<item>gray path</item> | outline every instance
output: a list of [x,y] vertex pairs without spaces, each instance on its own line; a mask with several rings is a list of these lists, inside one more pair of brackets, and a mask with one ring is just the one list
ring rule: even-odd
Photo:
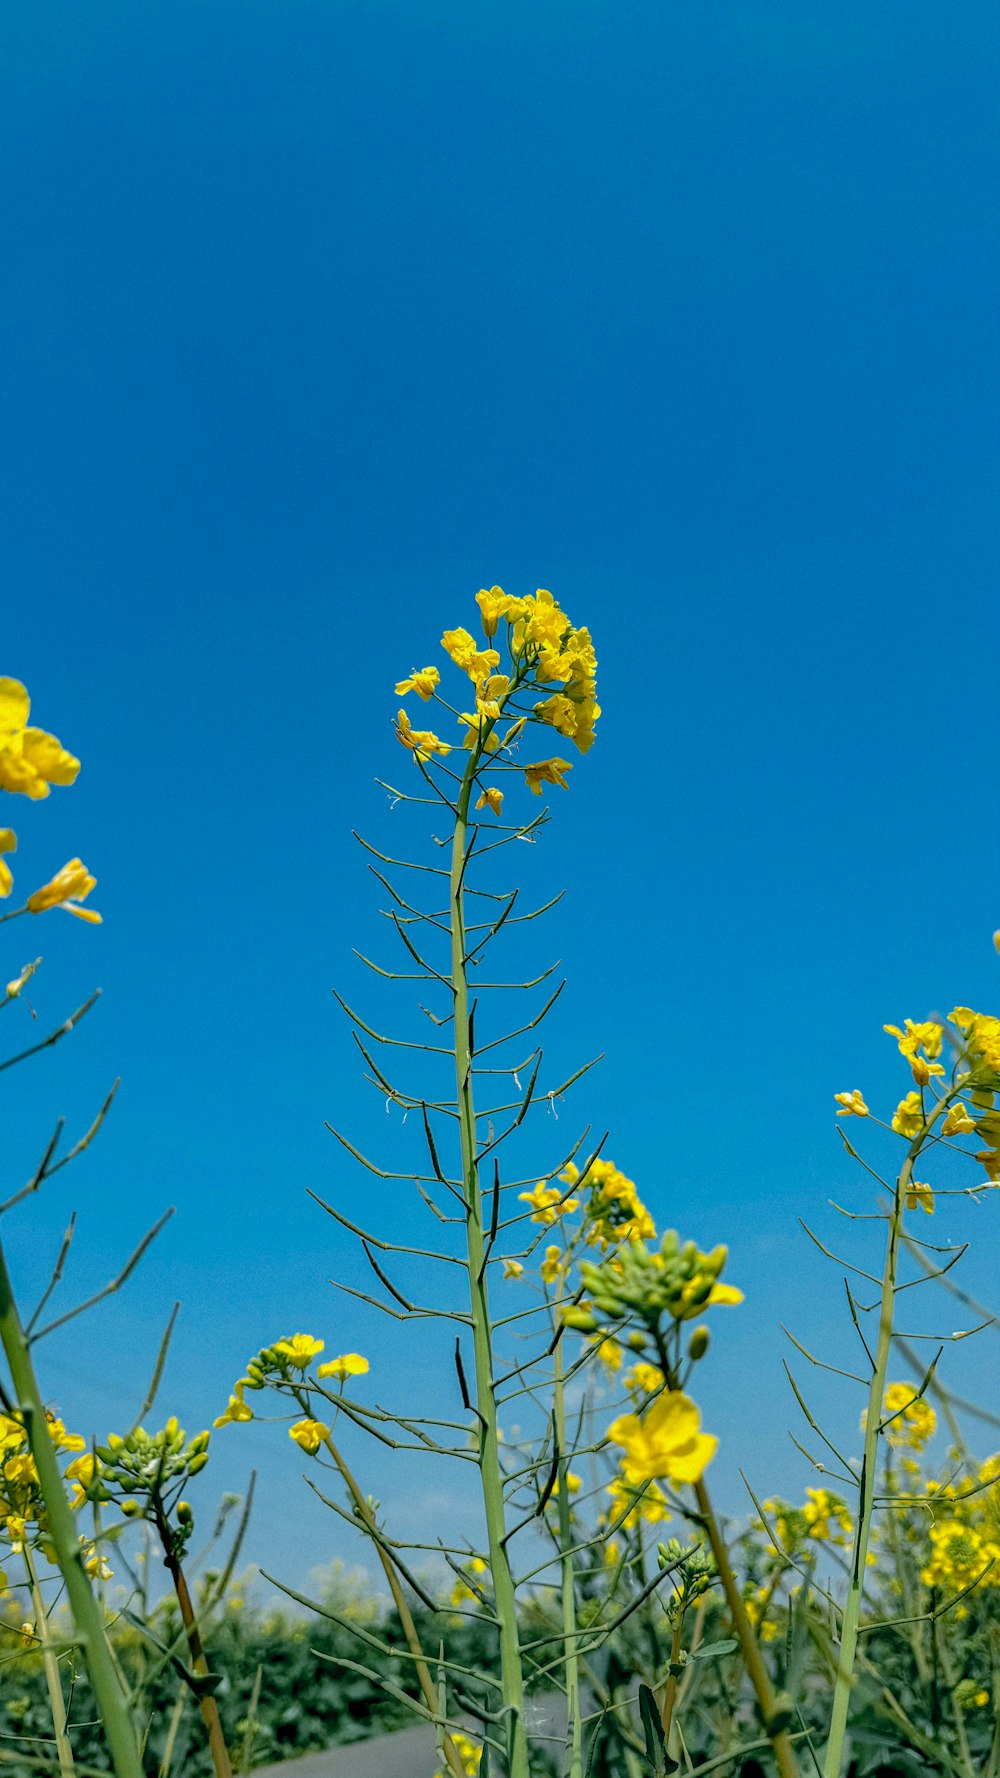
[[415,1727],[294,1760],[255,1769],[252,1778],[431,1778],[437,1767],[434,1732],[419,1724]]
[[[431,1778],[437,1767],[435,1735],[423,1724],[317,1754],[256,1769],[251,1778]],[[560,1709],[560,1701],[547,1698],[528,1704],[532,1715],[531,1727],[537,1735],[560,1733],[565,1724],[565,1705]]]

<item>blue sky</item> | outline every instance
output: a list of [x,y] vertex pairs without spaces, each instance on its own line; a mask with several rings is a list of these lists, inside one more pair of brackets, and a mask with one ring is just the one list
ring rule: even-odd
[[[118,1073],[121,1096],[97,1147],[9,1226],[9,1255],[26,1296],[43,1276],[71,1207],[81,1216],[71,1290],[102,1280],[168,1202],[178,1213],[126,1293],[50,1344],[45,1382],[69,1420],[99,1432],[134,1413],[174,1296],[184,1303],[162,1400],[193,1427],[217,1412],[249,1351],[299,1327],[365,1350],[401,1395],[454,1393],[442,1353],[351,1307],[327,1280],[361,1281],[360,1261],[305,1193],[310,1187],[411,1237],[423,1226],[405,1187],[373,1194],[323,1129],[327,1118],[396,1154],[411,1140],[369,1095],[331,986],[395,1019],[351,954],[387,944],[353,827],[387,850],[420,827],[372,783],[407,769],[390,728],[395,678],[434,656],[441,629],[471,620],[477,587],[550,588],[598,645],[603,722],[524,873],[538,891],[571,890],[526,951],[570,976],[552,1040],[553,1065],[607,1052],[555,1129],[539,1128],[528,1170],[575,1124],[592,1123],[665,1225],[732,1248],[731,1273],[748,1291],[702,1374],[705,1421],[720,1434],[719,1495],[741,1511],[740,1460],[767,1492],[810,1479],[791,1448],[779,1322],[846,1353],[838,1281],[798,1229],[799,1214],[830,1230],[829,1194],[864,1196],[836,1141],[832,1093],[856,1084],[889,1109],[906,1085],[881,1023],[997,996],[996,656],[998,19],[994,7],[724,0],[700,7],[605,0],[338,4],[51,3],[9,11],[0,27],[3,155],[4,661],[85,768],[73,792],[16,807],[24,884],[79,851],[99,878],[100,930],[59,918],[7,928],[8,973],[44,951],[34,1002],[48,1027],[99,983],[103,1001],[76,1038],[7,1080],[5,1178],[20,1184],[59,1113],[78,1131]],[[338,1528],[310,1503],[283,1431],[223,1433],[202,1496],[262,1476],[251,1553],[293,1579],[347,1547]],[[403,1521],[458,1511],[445,1486],[358,1452],[368,1483]],[[996,1209],[983,1206],[972,1282],[995,1275]],[[855,1405],[821,1390],[836,1424],[850,1427]]]

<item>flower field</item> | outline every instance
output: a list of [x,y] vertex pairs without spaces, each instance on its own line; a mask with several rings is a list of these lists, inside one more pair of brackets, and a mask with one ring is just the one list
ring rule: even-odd
[[[50,1406],[44,1338],[132,1282],[161,1218],[107,1287],[65,1307],[63,1277],[72,1224],[39,1303],[23,1303],[14,1266],[0,1253],[0,1536],[3,1552],[0,1766],[18,1774],[219,1777],[419,1720],[435,1731],[439,1778],[661,1778],[679,1772],[843,1778],[1000,1778],[1000,1422],[994,1402],[961,1399],[948,1378],[952,1346],[996,1337],[995,1313],[962,1285],[963,1246],[936,1240],[935,1212],[953,1198],[979,1204],[990,1232],[1000,1168],[1000,1017],[962,1005],[915,1020],[889,1008],[884,1037],[899,1056],[898,1103],[832,1080],[829,1107],[851,1181],[837,1253],[805,1227],[845,1334],[834,1353],[808,1351],[790,1329],[788,1373],[796,1443],[814,1478],[800,1498],[746,1496],[742,1514],[720,1511],[714,1478],[747,1460],[721,1444],[700,1404],[721,1318],[738,1317],[754,1278],[731,1278],[725,1233],[705,1251],[681,1228],[659,1226],[617,1140],[596,1139],[586,1120],[588,1062],[551,1079],[539,1032],[569,1016],[587,1054],[601,1042],[550,971],[523,979],[517,961],[525,923],[558,919],[558,887],[541,907],[524,906],[515,870],[524,843],[544,845],[563,793],[582,798],[599,719],[595,644],[547,590],[518,596],[482,588],[464,626],[444,630],[436,663],[404,671],[394,689],[402,784],[385,785],[413,844],[397,858],[381,834],[361,842],[387,906],[393,956],[361,960],[399,998],[399,1027],[386,1031],[343,1000],[365,1083],[410,1120],[411,1171],[385,1167],[343,1128],[333,1132],[347,1161],[380,1191],[320,1206],[366,1259],[371,1288],[348,1294],[384,1316],[401,1343],[416,1325],[432,1334],[451,1396],[447,1413],[401,1404],[366,1352],[338,1349],[326,1329],[265,1325],[239,1376],[217,1376],[218,1412],[211,1427],[182,1429],[160,1384],[173,1328],[166,1328],[143,1412],[133,1426],[92,1427]],[[213,1496],[213,1453],[254,1420],[267,1420],[288,1464],[289,1489],[309,1487],[356,1542],[356,1563],[311,1597],[269,1575],[284,1603],[260,1603],[252,1496]],[[35,921],[67,912],[92,925],[94,877],[78,857],[21,899],[15,829],[0,828],[0,884],[8,959],[2,1067],[29,1065],[54,1043],[85,1043],[88,1005],[50,1015],[54,986],[34,952]],[[50,732],[31,726],[27,688],[0,678],[0,785],[10,809],[72,787],[80,764]],[[402,1537],[376,1497],[376,1478],[403,1451],[456,1478],[481,1527],[474,1542],[429,1517],[418,1539]],[[68,1147],[57,1130],[29,1180],[5,1182],[4,1214],[29,1201],[97,1138],[114,1096]],[[541,1176],[518,1159],[525,1133],[558,1102],[579,1118]],[[856,1431],[846,1447],[813,1405],[810,1376],[834,1374]],[[395,1239],[389,1191],[415,1194],[426,1216],[424,1242]],[[557,1697],[566,1733],[535,1734],[532,1700]]]

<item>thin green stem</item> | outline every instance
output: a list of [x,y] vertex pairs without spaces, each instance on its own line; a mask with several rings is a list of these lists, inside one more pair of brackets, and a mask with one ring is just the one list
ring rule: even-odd
[[[563,1346],[561,1339],[556,1345],[553,1357],[553,1420],[558,1453],[558,1487],[557,1504],[559,1532],[564,1650],[564,1679],[567,1704],[567,1734],[570,1760],[565,1778],[582,1778],[583,1768],[582,1717],[580,1688],[580,1666],[576,1609],[576,1582],[573,1551],[574,1537],[571,1518],[565,1401]],[[558,1317],[565,1279],[561,1273],[556,1292],[556,1313]]]
[[0,1244],[0,1338],[8,1363],[17,1404],[23,1419],[44,1502],[48,1530],[65,1583],[77,1636],[82,1648],[97,1708],[102,1722],[116,1778],[144,1778],[133,1724],[110,1650],[99,1606],[87,1574],[75,1518],[67,1499],[27,1341],[16,1306],[4,1252]]
[[848,1591],[843,1613],[833,1703],[823,1766],[823,1778],[840,1778],[859,1635],[864,1582],[872,1521],[882,1415],[892,1345],[896,1284],[906,1195],[915,1162],[928,1133],[949,1102],[947,1096],[941,1100],[910,1147],[897,1180],[888,1220],[874,1367],[869,1388],[859,1489],[859,1500]]
[[460,1133],[473,1342],[476,1411],[479,1423],[479,1464],[489,1556],[499,1634],[503,1700],[508,1712],[509,1778],[528,1778],[529,1768],[524,1709],[524,1679],[516,1613],[515,1589],[506,1542],[507,1529],[499,1446],[483,1206],[478,1167],[469,1016],[463,881],[465,876],[469,804],[481,752],[478,745],[470,754],[458,795],[452,853],[449,891],[456,1083]]
[[35,1632],[41,1648],[60,1775],[67,1778],[75,1772],[72,1749],[67,1733],[66,1711],[58,1660],[50,1639],[48,1616],[30,1549],[26,1541],[22,1553],[34,1612]]

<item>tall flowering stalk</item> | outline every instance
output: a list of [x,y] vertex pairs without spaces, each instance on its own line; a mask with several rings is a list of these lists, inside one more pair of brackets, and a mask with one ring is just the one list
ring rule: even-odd
[[[638,1364],[629,1412],[602,1432],[594,1426],[594,1408],[574,1409],[571,1423],[569,1388],[579,1391],[602,1353],[626,1350],[675,1367],[674,1341],[657,1345],[650,1293],[667,1288],[676,1327],[712,1303],[738,1302],[740,1293],[719,1282],[726,1250],[658,1247],[651,1218],[632,1184],[597,1148],[584,1158],[587,1129],[543,1177],[511,1178],[505,1150],[533,1108],[553,1107],[586,1067],[557,1087],[544,1087],[535,1035],[562,988],[515,1029],[483,1032],[485,993],[541,987],[552,970],[529,981],[483,981],[482,959],[495,940],[547,909],[523,913],[515,889],[497,892],[477,874],[481,859],[518,841],[533,840],[549,812],[543,806],[531,819],[506,819],[507,799],[567,787],[570,760],[550,750],[553,737],[585,754],[594,743],[597,661],[588,630],[574,626],[549,592],[510,598],[497,586],[477,594],[483,639],[462,628],[445,631],[441,645],[469,692],[453,702],[435,665],[415,669],[395,687],[400,699],[415,698],[458,724],[457,738],[415,724],[404,703],[394,724],[399,743],[408,750],[428,795],[388,787],[394,799],[448,810],[448,868],[390,856],[364,842],[392,899],[386,911],[411,961],[405,979],[428,983],[445,995],[441,1013],[430,1014],[447,1044],[388,1038],[344,1003],[371,1081],[390,1105],[423,1122],[430,1171],[418,1175],[389,1172],[370,1161],[338,1130],[338,1140],[371,1173],[386,1179],[415,1179],[440,1229],[454,1230],[460,1251],[385,1240],[332,1205],[323,1206],[358,1239],[384,1294],[351,1291],[399,1321],[428,1320],[449,1327],[464,1420],[366,1408],[353,1389],[368,1364],[350,1353],[311,1368],[324,1347],[311,1335],[281,1338],[251,1360],[217,1425],[251,1419],[261,1389],[278,1390],[298,1417],[288,1429],[293,1442],[347,1485],[348,1512],[322,1493],[373,1540],[398,1605],[401,1585],[434,1604],[410,1565],[409,1548],[359,1506],[355,1464],[349,1470],[331,1425],[339,1416],[391,1447],[411,1449],[474,1464],[482,1506],[481,1551],[440,1539],[437,1548],[456,1576],[455,1607],[491,1630],[496,1640],[498,1679],[412,1644],[418,1691],[411,1706],[437,1727],[443,1766],[471,1773],[482,1755],[513,1778],[529,1778],[528,1693],[556,1685],[567,1701],[564,1778],[582,1778],[602,1735],[619,1739],[628,1759],[644,1746],[598,1672],[601,1653],[636,1614],[649,1613],[660,1589],[688,1600],[700,1555],[676,1543],[649,1572],[638,1526],[674,1511],[688,1515],[715,1547],[746,1658],[783,1778],[794,1773],[794,1756],[728,1566],[725,1544],[701,1481],[717,1441],[700,1431],[698,1408],[683,1391],[704,1346],[673,1369]],[[440,1310],[416,1301],[388,1266],[437,1264],[465,1274],[467,1297]],[[454,1072],[451,1093],[436,1098],[401,1084],[387,1072],[377,1048],[425,1053]],[[574,1502],[584,1458],[604,1468],[611,1462],[617,1508],[588,1533]],[[597,1254],[604,1292],[642,1272],[644,1289],[606,1315],[602,1338],[571,1351],[574,1333],[595,1328],[598,1290],[584,1260]],[[653,1677],[670,1729],[679,1689],[668,1669],[685,1613],[679,1607]],[[497,1293],[509,1286],[530,1289],[534,1253],[547,1238],[534,1305],[497,1313]],[[402,892],[393,878],[401,867],[446,890],[447,901],[427,909]],[[536,1437],[509,1443],[502,1419],[516,1400],[536,1415]],[[513,1363],[503,1352],[509,1329],[533,1333],[527,1358]],[[437,1707],[430,1707],[424,1677],[430,1665],[442,1675]],[[503,1064],[498,1058],[524,1036],[532,1045],[527,1056]],[[476,1715],[480,1739],[471,1745],[458,1710]],[[584,1694],[602,1700],[586,1731]],[[619,1556],[615,1533],[628,1521],[628,1548]],[[552,1621],[543,1602],[553,1587],[560,1606]],[[499,1081],[499,1103],[478,1102]],[[362,958],[383,979],[397,973]],[[645,1646],[659,1646],[650,1620]]]
[[[126,1695],[108,1643],[103,1614],[91,1580],[103,1568],[102,1556],[81,1537],[58,1459],[60,1450],[80,1448],[82,1440],[66,1442],[62,1426],[47,1410],[32,1356],[38,1341],[96,1301],[119,1288],[156,1231],[146,1238],[117,1279],[76,1308],[39,1326],[45,1308],[61,1278],[72,1234],[72,1224],[40,1302],[26,1322],[18,1306],[4,1249],[0,1244],[0,1344],[6,1357],[9,1381],[0,1387],[3,1416],[3,1533],[13,1549],[23,1551],[35,1596],[42,1600],[33,1551],[43,1551],[62,1573],[77,1641],[83,1654],[117,1778],[142,1778],[142,1764]],[[0,676],[0,791],[38,802],[48,797],[52,787],[72,786],[81,767],[54,735],[29,724],[30,698],[19,680]],[[83,903],[96,883],[79,858],[74,858],[16,908],[0,914],[0,923],[62,909],[93,925],[101,916]],[[31,1197],[45,1182],[89,1146],[110,1106],[110,1094],[90,1129],[68,1152],[56,1159],[62,1125],[61,1120],[31,1180],[0,1204],[0,1216]],[[68,1773],[73,1761],[61,1701],[57,1668],[47,1647],[45,1652],[60,1770]],[[1,1072],[43,1051],[68,1034],[95,1002],[96,994],[52,1032],[0,1061]],[[0,828],[0,899],[10,899],[14,878],[8,860],[17,850],[17,837],[11,828]],[[25,964],[0,997],[0,1012],[18,1006],[42,959]],[[23,1510],[16,1511],[15,1476]]]
[[[926,1262],[922,1277],[900,1283],[900,1263],[905,1245],[919,1253],[925,1244],[906,1234],[906,1212],[934,1213],[936,1192],[931,1185],[914,1177],[918,1163],[942,1144],[958,1148],[957,1138],[975,1136],[984,1145],[974,1153],[964,1151],[987,1176],[977,1187],[958,1188],[963,1196],[994,1186],[1000,1173],[1000,1114],[993,1108],[1000,1086],[1000,1020],[956,1006],[946,1023],[938,1019],[885,1026],[910,1068],[914,1085],[897,1107],[890,1128],[909,1144],[882,1216],[887,1227],[879,1299],[868,1310],[878,1315],[874,1343],[866,1342],[855,1310],[855,1318],[870,1370],[864,1419],[864,1441],[858,1477],[858,1499],[846,1597],[842,1610],[833,1701],[822,1778],[839,1778],[844,1766],[848,1721],[862,1626],[864,1586],[875,1512],[880,1503],[876,1490],[880,1445],[892,1439],[894,1426],[908,1410],[909,1397],[898,1407],[889,1406],[888,1376],[896,1344],[895,1311],[899,1289],[947,1274],[955,1259],[943,1266]],[[873,1116],[860,1089],[836,1094],[841,1118]],[[950,1080],[942,1058],[947,1040],[953,1059]],[[921,1394],[933,1378],[936,1358],[923,1377]],[[965,1335],[942,1335],[941,1350],[948,1342]]]

